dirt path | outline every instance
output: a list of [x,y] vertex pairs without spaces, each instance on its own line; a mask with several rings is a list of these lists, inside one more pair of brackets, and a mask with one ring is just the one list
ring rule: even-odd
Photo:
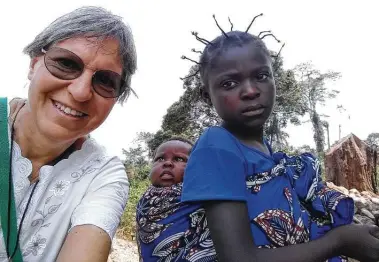
[[138,262],[139,260],[138,250],[137,245],[133,242],[127,241],[120,238],[116,236],[113,241],[112,246],[112,250],[110,255],[108,259],[108,262]]

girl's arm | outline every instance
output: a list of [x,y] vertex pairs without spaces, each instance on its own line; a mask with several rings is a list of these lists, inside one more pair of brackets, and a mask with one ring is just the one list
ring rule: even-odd
[[333,230],[320,239],[306,243],[283,247],[275,249],[260,249],[255,247],[250,228],[250,222],[248,218],[247,206],[244,202],[226,201],[210,201],[205,204],[206,214],[210,231],[218,257],[220,262],[264,262],[268,261],[283,262],[318,262],[327,260],[329,258],[343,254],[363,261],[375,261],[379,260],[379,241],[375,236],[379,237],[379,227],[350,225],[348,226],[343,226]]

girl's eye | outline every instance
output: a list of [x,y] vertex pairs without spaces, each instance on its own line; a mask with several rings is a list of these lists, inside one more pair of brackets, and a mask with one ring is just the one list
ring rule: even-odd
[[233,88],[239,84],[235,81],[229,80],[227,80],[223,82],[222,81],[221,86],[227,89],[229,89]]
[[260,73],[259,75],[258,73],[257,80],[260,81],[265,81],[270,75],[267,73]]

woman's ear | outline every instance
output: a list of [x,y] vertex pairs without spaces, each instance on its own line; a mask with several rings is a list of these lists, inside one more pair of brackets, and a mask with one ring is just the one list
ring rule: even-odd
[[212,107],[213,106],[212,103],[209,93],[207,90],[209,90],[204,86],[200,88],[200,94],[203,101],[207,104]]
[[31,59],[29,67],[28,78],[30,80],[32,79],[36,71],[37,67],[37,62],[40,60],[36,57],[35,57]]

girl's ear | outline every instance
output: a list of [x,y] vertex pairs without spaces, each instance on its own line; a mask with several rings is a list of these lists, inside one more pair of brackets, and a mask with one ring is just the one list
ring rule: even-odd
[[212,107],[213,106],[212,103],[209,93],[207,90],[209,90],[204,86],[200,88],[200,93],[201,97],[205,103]]

